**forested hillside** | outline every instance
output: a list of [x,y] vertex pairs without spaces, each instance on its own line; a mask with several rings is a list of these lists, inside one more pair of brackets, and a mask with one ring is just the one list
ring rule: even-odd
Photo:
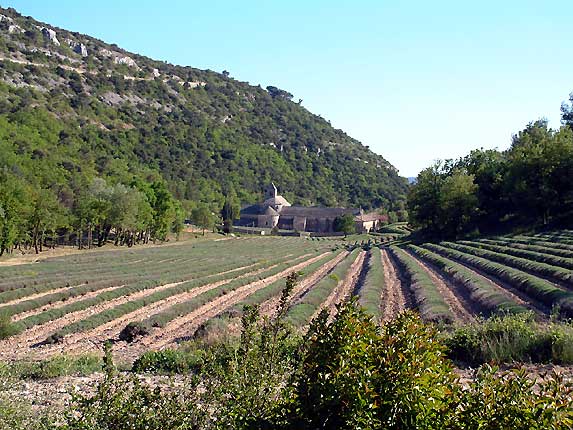
[[[115,193],[137,194],[131,199],[153,218],[161,205],[150,188],[165,190],[174,197],[167,207],[183,207],[183,216],[200,204],[218,213],[228,194],[244,203],[257,201],[263,186],[273,179],[290,201],[305,204],[396,208],[404,198],[408,184],[386,160],[294,101],[290,93],[275,87],[263,88],[233,79],[227,71],[219,73],[172,65],[131,53],[88,36],[53,27],[19,15],[14,9],[0,9],[0,178],[6,195],[19,195],[17,202],[3,204],[4,231],[19,222],[29,223],[34,200],[49,202],[49,213],[58,213],[64,218],[51,224],[97,224],[110,215],[94,212],[94,204],[82,202],[98,190],[109,197],[115,187],[125,187]],[[27,214],[23,220],[5,220],[18,212]]]
[[546,120],[538,120],[527,125],[525,129],[514,135],[510,148],[505,151],[477,149],[459,160],[448,160],[437,163],[421,172],[410,192],[408,201],[410,221],[426,233],[437,238],[449,238],[462,237],[467,234],[494,233],[539,227],[558,226],[573,227],[573,93],[569,102],[562,105],[562,126],[557,130],[550,129]]

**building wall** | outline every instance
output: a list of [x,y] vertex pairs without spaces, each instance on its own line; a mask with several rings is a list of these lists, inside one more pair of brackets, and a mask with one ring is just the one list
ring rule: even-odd
[[278,224],[279,216],[273,215],[258,215],[258,218],[257,227],[266,228],[272,228],[276,226]]
[[293,230],[300,231],[312,231],[306,229],[309,228],[307,224],[307,218],[305,217],[294,217],[293,220],[293,227],[292,225]]

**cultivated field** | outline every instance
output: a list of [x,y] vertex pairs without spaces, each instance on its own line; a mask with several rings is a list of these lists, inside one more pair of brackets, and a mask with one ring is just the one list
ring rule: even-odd
[[[259,237],[204,241],[137,249],[92,252],[47,259],[33,263],[0,267],[0,313],[12,322],[2,330],[9,336],[0,341],[0,360],[43,358],[60,353],[81,353],[100,350],[107,340],[114,340],[114,354],[129,362],[147,350],[167,348],[197,336],[206,337],[237,333],[245,304],[258,305],[263,314],[272,316],[289,272],[302,273],[292,295],[292,302],[286,318],[295,327],[305,327],[323,308],[333,314],[337,304],[356,294],[359,302],[378,321],[387,321],[406,308],[417,308],[424,320],[448,324],[471,322],[479,315],[533,311],[542,320],[552,316],[573,317],[573,231],[561,231],[551,234],[527,235],[435,244],[388,246],[347,246],[351,243],[336,239],[315,240],[293,237]],[[133,321],[148,330],[132,343],[120,340],[120,332]]]

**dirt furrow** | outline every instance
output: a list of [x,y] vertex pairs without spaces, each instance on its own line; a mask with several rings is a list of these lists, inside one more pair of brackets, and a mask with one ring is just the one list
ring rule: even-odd
[[[314,273],[296,285],[291,294],[291,301],[295,300],[299,297],[306,291],[312,288],[317,283],[326,276],[349,254],[345,250],[333,259],[322,266]],[[270,299],[262,303],[260,307],[260,314],[272,317],[275,315],[277,306],[281,297],[279,296]]]
[[251,276],[255,276],[276,266],[277,265],[273,265],[232,278],[222,280],[204,285],[184,293],[169,297],[124,315],[114,320],[100,326],[88,332],[71,335],[65,339],[63,347],[66,352],[78,352],[86,348],[86,339],[88,344],[103,344],[107,339],[116,338],[128,322],[140,320],[161,312],[173,305],[187,301],[203,293],[236,280]]
[[427,273],[452,312],[456,321],[465,322],[469,322],[475,320],[474,315],[480,313],[479,309],[476,308],[454,285],[436,270],[424,261],[423,261],[410,251],[405,248],[405,252],[409,254],[423,270]]
[[400,278],[399,273],[393,260],[387,249],[381,249],[381,256],[384,275],[385,287],[382,293],[381,302],[382,314],[381,321],[389,321],[405,309],[412,307],[412,302],[411,293]]
[[311,319],[314,319],[323,309],[327,309],[331,318],[333,317],[337,304],[342,302],[350,296],[354,290],[360,276],[365,259],[366,253],[365,251],[361,251],[351,265],[344,279],[340,280],[332,292],[317,310]]
[[233,291],[219,297],[187,315],[175,319],[165,326],[148,337],[143,339],[135,345],[139,351],[151,349],[160,349],[180,339],[183,339],[194,333],[198,326],[210,318],[214,317],[228,308],[234,305],[258,290],[288,275],[288,274],[301,269],[323,257],[328,253],[324,253],[297,264],[276,274],[240,287]]
[[117,285],[85,293],[85,294],[69,298],[48,304],[38,308],[16,314],[12,317],[12,321],[16,322],[30,316],[61,307],[81,301],[86,299],[90,299],[96,297],[100,294],[114,290],[126,286],[124,285]]
[[551,312],[546,306],[505,282],[492,275],[490,275],[460,260],[452,258],[452,260],[472,271],[475,275],[481,278],[499,291],[499,292],[518,304],[528,308],[538,314],[545,316]]
[[[20,356],[26,353],[36,344],[42,341],[55,332],[71,324],[82,320],[90,316],[117,306],[129,301],[140,299],[152,294],[181,284],[188,281],[184,280],[140,291],[130,295],[116,298],[85,309],[70,313],[41,325],[34,326],[22,333],[4,340],[0,344],[0,357],[9,356]],[[47,350],[48,347],[39,348],[35,351],[40,355],[50,354],[52,349],[57,350],[54,352],[62,352],[64,349],[65,344],[50,347],[50,351]],[[233,269],[224,273],[228,273],[253,266],[252,264],[239,268]]]

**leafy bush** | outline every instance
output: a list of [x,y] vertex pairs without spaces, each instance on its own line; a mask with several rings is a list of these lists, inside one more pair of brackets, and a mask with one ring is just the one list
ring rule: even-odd
[[[241,338],[236,342],[227,342],[205,348],[203,365],[196,376],[188,377],[186,386],[176,392],[152,388],[133,375],[127,377],[117,373],[108,350],[105,359],[105,377],[92,395],[76,396],[70,409],[52,428],[61,430],[140,429],[294,429],[300,430],[331,429],[417,429],[422,430],[509,429],[569,429],[573,421],[572,388],[559,377],[554,375],[537,384],[522,371],[500,372],[488,365],[477,371],[474,381],[462,384],[445,355],[446,349],[433,326],[424,323],[415,313],[408,311],[381,327],[353,302],[340,306],[331,323],[326,312],[320,314],[303,338],[296,337],[284,320],[288,309],[289,296],[296,280],[294,276],[287,281],[275,319],[261,319],[255,306],[243,312]],[[148,357],[148,363],[173,363],[171,352]],[[527,330],[528,319],[516,320],[503,323],[514,328],[516,332]]]
[[199,349],[195,354],[186,353],[180,350],[174,350],[168,349],[160,351],[150,351],[137,358],[132,367],[132,371],[136,373],[150,372],[153,373],[178,373],[176,374],[186,373],[192,370],[197,370],[201,365],[203,361],[203,355]]
[[431,326],[425,325],[413,312],[406,312],[380,330],[363,311],[349,305],[339,309],[339,313],[332,323],[327,323],[327,314],[323,313],[312,325],[307,335],[309,342],[305,348],[301,374],[299,378],[297,391],[298,401],[297,417],[299,421],[293,428],[319,428],[324,423],[328,423],[328,428],[346,429],[367,428],[444,428],[448,411],[453,405],[452,391],[456,386],[456,380],[450,364],[443,356],[444,348],[437,340],[435,331]]

